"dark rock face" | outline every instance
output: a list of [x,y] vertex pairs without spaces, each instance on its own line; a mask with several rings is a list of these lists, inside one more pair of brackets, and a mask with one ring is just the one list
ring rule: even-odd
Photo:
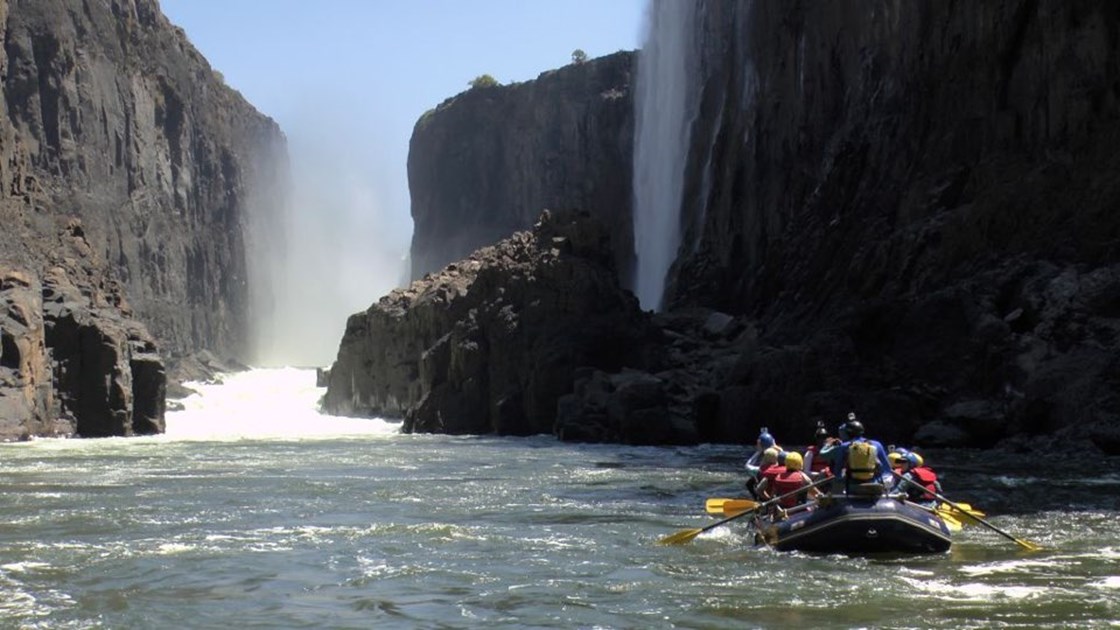
[[613,267],[613,252],[607,227],[584,212],[544,212],[532,232],[522,232],[385,297],[367,311],[351,316],[329,379],[323,408],[336,414],[404,416],[406,430],[422,432],[528,434],[554,432],[558,398],[571,391],[576,369],[616,371],[627,365],[643,367],[652,360],[643,354],[655,333],[630,293],[620,290]]
[[417,279],[513,233],[530,227],[544,208],[581,208],[606,221],[614,239],[618,266],[625,277],[632,263],[631,172],[633,125],[631,83],[635,54],[621,52],[548,72],[533,81],[505,86],[471,89],[444,102],[418,120],[411,139],[408,166],[414,233],[411,250],[412,278]]
[[53,390],[44,334],[41,288],[37,277],[21,271],[0,266],[0,439],[27,439],[34,435],[48,435],[68,432],[64,429],[56,429],[52,421]]
[[120,284],[111,279],[83,236],[80,224],[74,219],[58,235],[42,279],[32,273],[0,267],[0,337],[3,341],[0,355],[0,405],[5,415],[0,427],[0,439],[26,439],[33,436],[78,434],[84,437],[119,436],[158,433],[164,430],[166,375],[153,338],[142,324],[133,319]]
[[179,357],[209,346],[227,355],[245,356],[250,318],[246,225],[273,206],[284,167],[284,141],[276,125],[224,85],[182,33],[163,17],[155,0],[73,2],[66,0],[0,0],[0,74],[4,96],[0,103],[0,226],[0,336],[3,340],[0,374],[0,440],[44,435],[127,435],[162,431],[167,381],[162,353]]
[[1115,427],[1120,426],[1120,195],[1120,166],[1114,149],[1120,136],[1119,38],[1120,8],[1109,3],[1057,0],[1023,0],[1001,3],[805,3],[783,2],[729,3],[700,1],[704,70],[701,116],[694,125],[685,200],[687,232],[670,297],[674,305],[699,304],[754,318],[762,331],[760,348],[748,354],[721,389],[718,415],[724,438],[746,440],[761,424],[807,440],[816,417],[838,420],[849,407],[862,412],[871,431],[892,441],[923,437],[947,443],[989,446],[1013,434],[1063,434],[1115,452]]
[[[5,16],[3,75],[5,141],[2,147],[3,223],[16,237],[43,234],[43,217],[71,215],[80,218],[88,241],[119,277],[139,318],[153,330],[165,352],[179,356],[207,346],[241,358],[247,351],[249,308],[245,231],[250,206],[274,207],[277,174],[284,168],[284,139],[273,121],[255,111],[238,93],[224,85],[182,32],[161,14],[156,0],[115,0],[111,2],[21,1],[0,0]],[[6,255],[19,250],[19,243],[1,242]]]
[[[1120,138],[1120,7],[1086,0],[1019,0],[1001,3],[919,2],[810,3],[771,1],[742,3],[700,0],[696,5],[699,112],[692,125],[682,204],[684,235],[668,289],[669,313],[659,318],[661,357],[639,371],[579,370],[571,392],[560,399],[556,432],[572,439],[657,442],[694,439],[750,442],[764,425],[788,442],[810,441],[817,419],[834,425],[855,409],[873,434],[887,441],[1020,449],[1037,434],[1116,453],[1120,417],[1120,168],[1114,147]],[[470,91],[436,110],[432,122],[463,115],[464,123],[430,128],[418,123],[410,157],[417,234],[412,255],[421,262],[439,248],[459,254],[453,234],[470,234],[468,248],[511,228],[504,191],[529,190],[566,162],[537,162],[509,149],[509,137],[525,130],[504,99],[517,96],[524,111],[547,111],[523,91]],[[629,183],[630,165],[592,177]],[[637,421],[648,429],[641,439],[625,428]],[[630,118],[618,130],[633,133]]]

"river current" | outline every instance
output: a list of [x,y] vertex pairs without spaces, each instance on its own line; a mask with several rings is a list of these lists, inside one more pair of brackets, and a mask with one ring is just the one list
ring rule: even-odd
[[716,522],[702,511],[706,497],[738,496],[746,450],[739,447],[640,448],[560,443],[551,438],[460,437],[400,434],[396,423],[317,415],[313,371],[285,369],[241,373],[184,401],[187,409],[168,414],[168,434],[151,438],[37,441],[0,446],[0,628],[486,628],[1100,627],[1120,627],[1120,476],[1115,461],[1077,462],[1078,466],[977,452],[932,452],[928,459],[941,473],[946,495],[985,510],[992,525],[1046,547],[1034,554],[983,527],[967,527],[947,554],[912,557],[816,556],[752,548],[750,530],[739,520],[683,546],[658,546],[655,541],[667,534]]

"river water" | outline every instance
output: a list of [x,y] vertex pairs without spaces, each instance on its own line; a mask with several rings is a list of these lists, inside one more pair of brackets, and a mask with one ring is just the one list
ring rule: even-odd
[[951,553],[916,557],[813,556],[751,548],[749,530],[737,521],[681,546],[658,546],[656,540],[677,530],[714,523],[702,508],[706,496],[735,496],[745,452],[739,447],[643,448],[558,443],[552,439],[401,435],[395,423],[318,416],[313,371],[256,369],[187,400],[187,410],[169,414],[167,435],[152,438],[38,441],[0,446],[0,628],[404,628],[515,628],[984,627],[1118,627],[1120,614],[1120,480],[1115,461],[1092,462],[1095,479],[1078,479],[1071,468],[979,453],[930,453],[931,463],[941,469],[946,495],[986,510],[992,525],[1047,547],[1032,554],[985,528],[971,526],[956,536]]

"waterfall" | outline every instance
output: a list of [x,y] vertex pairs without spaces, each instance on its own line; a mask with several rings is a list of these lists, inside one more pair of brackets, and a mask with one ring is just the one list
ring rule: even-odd
[[634,291],[644,309],[660,310],[663,304],[667,273],[675,258],[681,237],[680,220],[684,174],[689,145],[690,127],[696,106],[695,90],[696,56],[694,30],[696,7],[694,3],[677,0],[651,0],[647,13],[646,36],[638,61],[635,104],[634,193],[633,216],[637,265]]
[[351,137],[361,132],[309,117],[289,126],[290,172],[266,188],[277,193],[251,215],[247,234],[252,302],[253,365],[262,366],[326,366],[334,359],[349,315],[364,309],[398,285],[402,277],[411,227],[397,218],[406,202],[391,197],[388,179],[377,174],[375,149],[355,147]]

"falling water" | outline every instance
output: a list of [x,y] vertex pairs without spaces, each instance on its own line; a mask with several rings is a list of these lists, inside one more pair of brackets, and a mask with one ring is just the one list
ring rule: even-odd
[[298,365],[303,366],[327,365],[334,358],[349,315],[364,309],[401,282],[411,225],[397,216],[407,202],[392,198],[390,182],[378,178],[377,157],[373,150],[346,147],[350,131],[323,125],[313,133],[297,124],[288,139],[291,156],[290,179],[274,204],[260,209],[251,219],[248,236],[254,320],[251,324],[254,342],[253,364],[268,366]]
[[662,306],[666,275],[674,259],[680,240],[680,211],[685,164],[688,151],[690,125],[695,109],[692,82],[696,54],[694,37],[695,7],[693,3],[673,0],[652,0],[648,8],[646,41],[639,56],[635,105],[636,130],[634,164],[634,231],[637,259],[634,290],[643,308],[657,310]]

